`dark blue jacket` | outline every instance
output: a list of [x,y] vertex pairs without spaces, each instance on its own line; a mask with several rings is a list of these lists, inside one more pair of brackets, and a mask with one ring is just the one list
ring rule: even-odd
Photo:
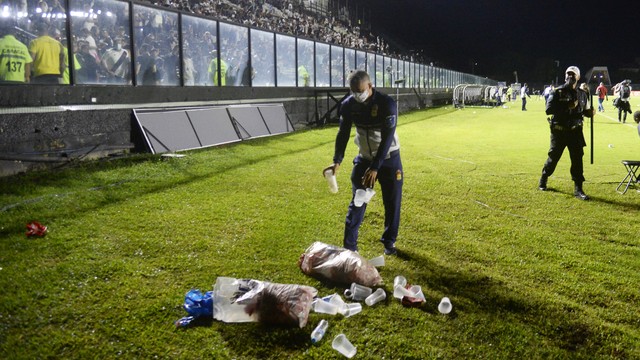
[[362,158],[371,161],[370,169],[378,170],[385,159],[389,158],[391,152],[399,150],[399,143],[396,132],[397,116],[397,109],[396,102],[389,96],[372,89],[372,96],[364,103],[359,103],[351,96],[347,97],[341,104],[339,113],[340,117],[340,125],[335,144],[334,163],[341,163],[344,157],[344,153],[349,139],[352,125],[356,126],[355,142],[359,149],[359,153]]

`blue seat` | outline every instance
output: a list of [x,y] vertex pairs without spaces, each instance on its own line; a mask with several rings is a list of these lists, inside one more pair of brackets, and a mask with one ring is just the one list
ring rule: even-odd
[[[638,174],[640,167],[640,161],[627,160],[623,160],[622,163],[627,171],[627,174],[623,180],[621,181],[616,189],[616,191],[624,195],[632,184],[635,186],[639,182],[638,178]],[[626,186],[623,191],[618,190],[624,185]]]

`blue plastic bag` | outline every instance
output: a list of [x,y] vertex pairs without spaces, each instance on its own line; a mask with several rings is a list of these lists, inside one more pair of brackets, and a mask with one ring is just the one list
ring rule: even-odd
[[200,317],[207,316],[213,318],[213,291],[208,291],[203,295],[199,289],[192,289],[186,294],[183,306],[184,308],[190,316],[184,317],[175,322],[176,327],[183,327],[188,326],[191,322]]
[[200,290],[196,289],[192,289],[186,294],[184,303],[183,308],[191,315],[197,317],[202,316],[206,316],[213,317],[213,291],[208,291],[203,295]]

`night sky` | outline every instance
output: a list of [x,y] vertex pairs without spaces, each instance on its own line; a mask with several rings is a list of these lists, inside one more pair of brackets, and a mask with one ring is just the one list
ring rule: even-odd
[[[427,58],[439,66],[468,73],[473,73],[509,83],[516,80],[513,72],[517,70],[519,82],[550,82],[570,65],[577,65],[584,74],[593,66],[607,66],[612,74],[620,67],[639,67],[635,60],[640,57],[640,2],[636,1],[550,0],[534,1],[526,0],[493,0],[369,0],[373,29],[397,39],[409,49],[422,50]],[[611,78],[614,82],[622,80]]]

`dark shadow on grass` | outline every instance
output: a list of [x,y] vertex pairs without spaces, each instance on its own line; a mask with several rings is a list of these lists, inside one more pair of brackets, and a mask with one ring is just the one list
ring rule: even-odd
[[179,329],[183,329],[188,330],[189,328],[200,327],[209,327],[214,323],[214,319],[212,317],[206,316],[200,316],[191,321],[187,326],[186,326]]
[[226,345],[236,353],[244,358],[265,359],[276,358],[280,358],[277,354],[283,355],[292,351],[303,351],[312,346],[310,339],[310,335],[312,330],[310,325],[302,329],[295,327],[269,326],[259,323],[219,323],[218,328],[219,334],[225,339]]
[[606,199],[595,196],[590,195],[590,199],[589,201],[599,202],[623,208],[626,210],[636,210],[634,211],[640,210],[640,203],[625,202],[613,200]]
[[220,335],[224,338],[225,342],[234,352],[243,356],[251,356],[257,359],[272,358],[277,349],[279,348],[287,352],[303,350],[311,345],[310,340],[310,330],[306,331],[301,331],[298,327],[284,326],[270,326],[255,322],[247,323],[228,323],[217,321],[209,317],[200,317],[193,320],[187,327],[177,329],[189,332],[194,328],[201,327],[216,327]]
[[543,192],[556,193],[560,192],[562,193],[564,192],[551,187],[549,187],[545,190],[540,190],[538,189],[539,192]]
[[104,171],[112,169],[123,169],[151,161],[157,160],[157,155],[145,154],[138,154],[127,157],[107,158],[90,161],[69,162],[64,168],[53,169],[44,171],[35,171],[26,173],[22,173],[11,176],[0,178],[0,195],[4,194],[11,195],[28,195],[31,189],[20,185],[26,182],[32,183],[35,186],[65,186],[77,180],[70,171],[81,169],[87,173]]
[[[42,222],[49,223],[54,221],[59,218],[73,218],[76,214],[93,211],[125,201],[130,201],[138,197],[141,197],[198,182],[207,179],[212,176],[227,173],[227,172],[254,165],[280,157],[303,152],[326,146],[333,143],[333,140],[319,143],[314,146],[301,149],[278,149],[283,151],[275,154],[240,161],[233,164],[214,167],[209,171],[205,173],[191,176],[177,182],[173,181],[170,177],[166,180],[158,175],[154,180],[158,180],[157,185],[143,191],[136,192],[135,197],[129,193],[118,195],[110,196],[102,201],[91,203],[87,203],[86,206],[69,209],[69,212],[55,214],[47,216],[38,220]],[[43,175],[33,176],[32,181],[38,181],[38,185],[46,185],[63,184],[67,183],[67,179],[73,181],[73,173],[63,174],[59,177],[52,176],[51,171]],[[9,235],[24,232],[25,223],[14,223],[12,224],[7,224],[0,229],[0,236]],[[251,146],[265,145],[278,139],[272,138],[266,139],[255,139]],[[103,167],[92,165],[90,171],[105,171]],[[124,167],[134,166],[136,163],[125,162]],[[8,211],[20,207],[7,204],[5,206],[9,205]],[[22,202],[25,204],[33,203],[32,199],[28,199]],[[119,182],[135,183],[137,181],[131,181],[123,180]],[[43,199],[56,196],[54,195],[40,197]],[[87,191],[93,188],[74,191],[76,192]],[[101,186],[105,188],[110,186],[110,184],[105,184]],[[146,161],[158,159],[155,157],[145,160]],[[290,136],[295,133],[281,135],[284,136]]]
[[[458,311],[469,312],[482,312],[494,314],[510,313],[528,328],[535,328],[536,332],[546,337],[550,343],[555,344],[558,348],[571,351],[582,349],[586,346],[596,349],[604,345],[602,336],[593,336],[601,329],[592,329],[590,324],[581,322],[577,320],[567,320],[567,312],[572,312],[576,309],[566,309],[563,305],[558,306],[521,294],[515,293],[509,289],[500,281],[480,273],[463,272],[454,265],[441,265],[429,259],[409,250],[401,249],[398,253],[398,258],[415,263],[424,270],[413,282],[422,286],[424,292],[435,291],[453,299],[453,312],[446,316],[455,318]],[[424,309],[425,312],[439,315],[435,309]]]
[[[640,210],[640,203],[628,202],[619,201],[607,199],[589,194],[590,199],[586,202],[598,202],[622,208],[625,210],[636,210],[634,211]],[[569,197],[574,198],[573,192],[568,192],[563,190],[559,190],[552,188],[548,188],[543,192],[549,192],[563,194]],[[574,199],[577,201],[582,201],[578,199]]]

